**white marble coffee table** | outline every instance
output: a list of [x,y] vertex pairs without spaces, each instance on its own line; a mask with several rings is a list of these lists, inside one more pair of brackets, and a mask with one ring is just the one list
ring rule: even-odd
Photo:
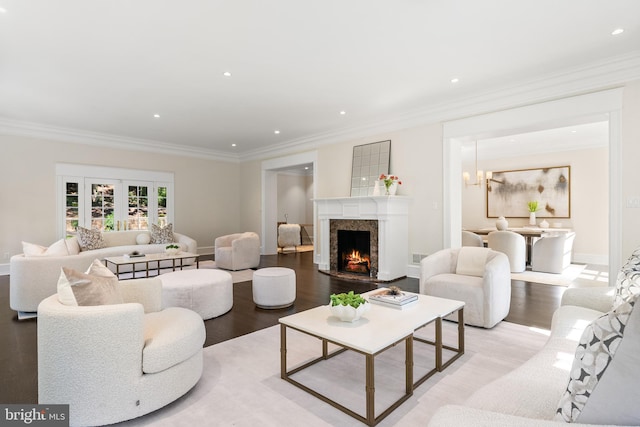
[[[464,302],[423,295],[419,295],[418,302],[402,310],[372,304],[368,312],[359,320],[353,323],[343,322],[332,316],[328,304],[278,319],[281,325],[281,378],[297,386],[355,418],[371,426],[376,424],[392,412],[412,395],[415,388],[435,373],[444,369],[464,353],[464,327],[463,316]],[[366,412],[364,416],[313,390],[291,378],[290,376],[314,364],[339,354],[347,349],[366,355]],[[405,369],[406,373],[405,394],[376,417],[375,412],[374,359],[378,354],[403,341],[405,342]],[[287,369],[287,327],[315,337],[322,341],[322,356],[291,370]],[[413,378],[413,340],[435,345],[435,367],[416,382]],[[458,311],[458,347],[444,346],[442,340],[442,318]],[[413,337],[415,331],[435,321],[435,342]],[[442,358],[443,348],[454,351],[455,355],[443,363]],[[328,343],[335,344],[343,348],[332,353],[328,353]]]

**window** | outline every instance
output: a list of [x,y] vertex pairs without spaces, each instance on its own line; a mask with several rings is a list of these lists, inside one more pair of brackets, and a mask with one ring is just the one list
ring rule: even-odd
[[173,214],[173,174],[169,173],[98,167],[79,165],[57,164],[57,172],[60,207],[59,212],[60,236],[67,236],[75,234],[78,226],[106,231],[121,230],[147,230],[152,222],[164,225],[172,222]]

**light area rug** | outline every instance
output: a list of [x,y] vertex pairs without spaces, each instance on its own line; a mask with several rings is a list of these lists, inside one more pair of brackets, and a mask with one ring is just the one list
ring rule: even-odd
[[[251,281],[253,277],[254,270],[250,269],[244,269],[246,270],[233,271],[225,270],[221,270],[230,273],[232,277],[233,283],[238,283],[242,282]],[[199,268],[204,269],[217,269],[215,261],[210,260],[206,260],[199,263]]]
[[[362,426],[362,423],[280,378],[280,330],[278,325],[243,336],[204,349],[204,373],[198,384],[179,400],[153,413],[120,424],[127,426],[157,426],[166,427],[202,425],[213,426],[281,426],[302,425],[306,427],[325,426]],[[416,389],[411,397],[381,422],[379,426],[407,426],[426,425],[436,410],[442,405],[463,403],[475,390],[516,368],[542,348],[547,339],[547,332],[501,321],[494,329],[466,327],[466,353],[441,373],[437,373]],[[358,412],[364,415],[364,356],[348,351],[329,360],[313,366],[296,374],[296,379],[325,393]],[[402,393],[404,385],[404,345],[400,344],[375,357],[376,387],[376,415],[382,410],[381,406],[395,399]],[[307,335],[288,329],[288,367],[296,366],[321,354],[321,345],[318,340]],[[425,370],[433,364],[433,347],[414,342],[416,371]],[[444,321],[445,344],[454,344],[456,339],[456,323]],[[433,327],[428,326],[418,332],[427,337],[432,334]]]
[[586,267],[586,264],[570,264],[562,273],[558,274],[531,271],[527,271],[520,273],[511,273],[512,280],[519,280],[557,286],[568,286],[582,274]]

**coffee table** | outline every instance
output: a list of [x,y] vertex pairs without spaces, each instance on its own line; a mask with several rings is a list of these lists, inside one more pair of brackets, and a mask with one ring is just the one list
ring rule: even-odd
[[[306,391],[349,415],[370,426],[375,425],[387,416],[413,394],[413,390],[437,372],[441,371],[464,354],[464,302],[423,295],[419,295],[418,301],[410,306],[401,310],[373,304],[363,318],[353,323],[343,322],[331,315],[329,305],[314,308],[279,319],[281,327],[281,378]],[[292,375],[317,363],[335,356],[348,349],[365,355],[366,371],[365,385],[366,401],[366,415],[361,415],[343,405],[291,378]],[[375,410],[374,362],[376,356],[404,341],[405,350],[405,394],[376,417]],[[287,369],[287,327],[317,338],[322,341],[322,356],[312,360],[291,370]],[[414,382],[413,368],[414,340],[435,346],[435,367]],[[442,318],[456,312],[458,313],[458,347],[442,345]],[[414,331],[433,323],[435,327],[435,342],[415,337]],[[451,350],[455,353],[447,361],[443,362],[443,349]],[[340,349],[329,354],[328,343],[336,344]]]
[[[141,257],[127,257],[123,256],[107,257],[103,259],[107,267],[111,264],[115,266],[116,272],[116,276],[120,277],[120,267],[127,265],[132,265],[132,279],[136,279],[136,264],[145,264],[144,273],[145,271],[145,277],[149,277],[149,272],[155,270],[157,275],[162,268],[171,268],[174,272],[178,267],[181,271],[184,267],[183,263],[185,259],[195,258],[196,262],[196,268],[199,268],[199,255],[186,252],[181,252],[177,254],[171,254],[161,253],[147,254]],[[171,267],[161,267],[162,261],[171,261]]]

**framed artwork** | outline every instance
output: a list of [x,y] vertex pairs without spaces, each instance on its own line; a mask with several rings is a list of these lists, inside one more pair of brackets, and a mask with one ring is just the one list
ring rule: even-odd
[[500,216],[515,218],[529,218],[528,201],[538,201],[537,218],[571,218],[570,192],[571,185],[570,166],[553,167],[504,171],[494,171],[491,178],[487,182],[486,210],[488,218],[496,218]]
[[391,140],[355,146],[353,148],[353,156],[351,186],[350,194],[352,197],[373,195],[374,188],[379,177],[382,174],[388,175],[390,164],[390,148]]

